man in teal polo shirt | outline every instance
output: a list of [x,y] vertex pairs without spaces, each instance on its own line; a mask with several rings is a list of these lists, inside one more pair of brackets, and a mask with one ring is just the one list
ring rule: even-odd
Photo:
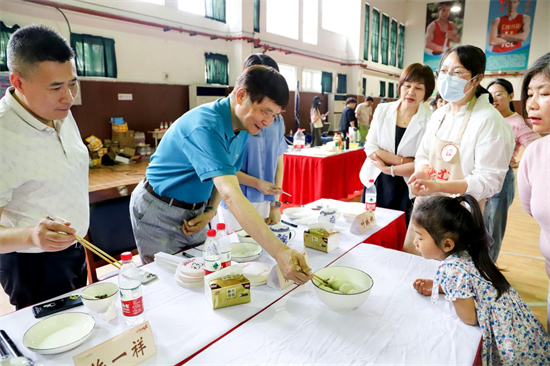
[[302,255],[284,245],[271,231],[262,218],[242,193],[236,175],[240,168],[248,134],[256,135],[262,128],[269,126],[289,101],[289,91],[285,80],[276,70],[263,66],[253,66],[245,70],[237,80],[234,90],[229,97],[193,109],[178,119],[165,134],[147,169],[146,178],[133,192],[130,207],[132,226],[142,261],[149,262],[154,261],[154,254],[160,251],[171,253],[203,243],[206,237],[206,224],[216,215],[216,208],[222,198],[241,225],[277,262],[285,278],[303,284],[311,278],[311,272]]

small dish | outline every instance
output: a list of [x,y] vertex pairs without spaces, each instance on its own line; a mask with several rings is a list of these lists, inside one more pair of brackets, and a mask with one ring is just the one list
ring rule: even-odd
[[236,232],[238,240],[243,243],[249,243],[258,244],[245,230],[241,230],[237,232]]
[[263,252],[263,248],[259,244],[255,243],[231,243],[231,252],[232,260],[238,262],[248,262],[253,261],[259,258]]
[[37,353],[46,355],[63,353],[75,348],[84,342],[91,334],[95,326],[95,321],[93,317],[85,313],[73,312],[75,313],[65,313],[54,315],[35,324],[26,331],[23,337],[23,344],[30,350]]
[[310,215],[311,215],[312,211],[311,209],[303,207],[294,207],[292,208],[288,208],[284,210],[283,209],[283,214],[287,215],[289,218],[294,219],[298,219],[306,217]]

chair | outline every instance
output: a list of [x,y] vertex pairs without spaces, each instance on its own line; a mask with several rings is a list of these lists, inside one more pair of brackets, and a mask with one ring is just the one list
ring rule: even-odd
[[[87,238],[89,241],[118,260],[123,252],[130,251],[135,255],[139,254],[137,248],[131,225],[129,209],[130,195],[137,184],[122,186],[89,193],[90,201],[90,223]],[[90,284],[98,281],[96,268],[110,264],[85,248],[88,274],[88,280]]]

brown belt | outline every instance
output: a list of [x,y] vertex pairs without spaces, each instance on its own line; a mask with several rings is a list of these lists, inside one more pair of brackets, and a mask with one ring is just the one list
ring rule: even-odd
[[196,210],[200,209],[205,206],[206,202],[196,203],[194,204],[188,203],[164,196],[161,196],[155,193],[152,186],[145,179],[144,185],[145,189],[156,198],[172,206],[178,207],[184,209],[192,210]]

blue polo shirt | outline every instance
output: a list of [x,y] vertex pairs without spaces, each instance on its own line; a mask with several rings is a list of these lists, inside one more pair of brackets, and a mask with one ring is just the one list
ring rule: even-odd
[[200,106],[187,112],[181,117],[167,130],[151,160],[146,172],[146,176],[155,193],[189,203],[198,203],[206,201],[210,198],[213,187],[212,177],[227,175],[236,175],[236,171],[240,169],[248,135],[247,131],[241,131],[235,134],[232,127],[230,102],[230,98],[223,98],[211,103]]

